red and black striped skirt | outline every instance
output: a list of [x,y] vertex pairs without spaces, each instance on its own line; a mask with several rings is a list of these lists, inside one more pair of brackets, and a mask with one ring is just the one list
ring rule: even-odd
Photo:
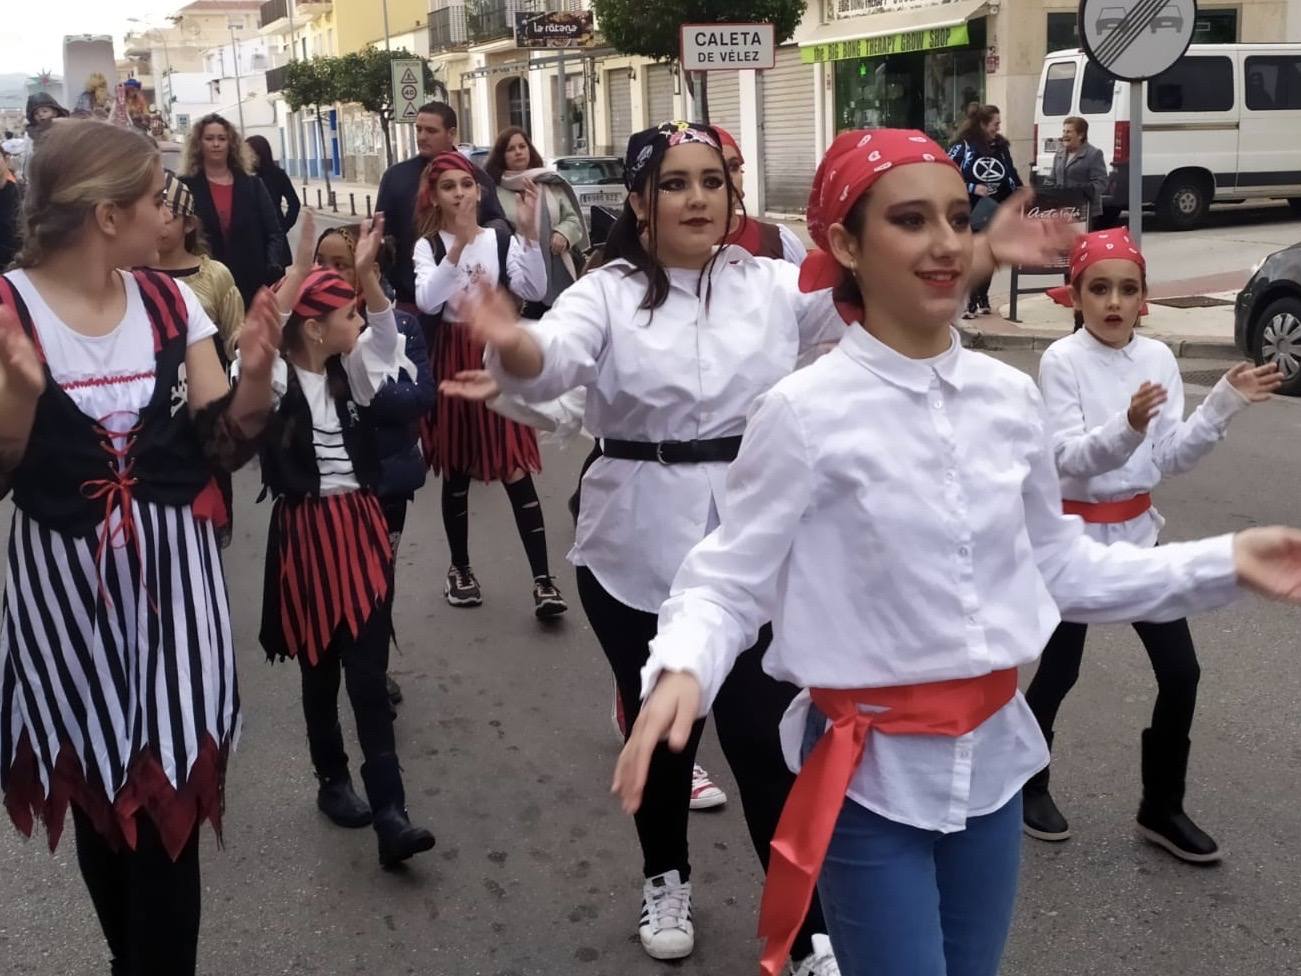
[[[519,469],[534,474],[541,470],[540,454],[534,429],[505,418],[487,408],[483,403],[445,396],[439,393],[436,416],[428,415],[421,422],[421,441],[427,465],[437,474],[462,473],[485,482],[503,480]],[[484,346],[473,339],[468,328],[458,323],[443,321],[438,330],[434,363],[439,384],[462,371],[483,369]]]
[[354,637],[389,594],[393,556],[382,508],[375,494],[364,490],[301,500],[277,499],[270,520],[260,640],[269,658],[292,657],[304,652],[312,665],[317,664],[342,626]]

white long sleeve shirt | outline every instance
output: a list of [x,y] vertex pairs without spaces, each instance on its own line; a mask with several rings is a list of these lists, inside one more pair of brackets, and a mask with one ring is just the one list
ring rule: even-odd
[[[1164,476],[1187,472],[1225,436],[1230,419],[1249,402],[1222,378],[1198,408],[1185,420],[1182,380],[1175,357],[1164,343],[1137,335],[1120,350],[1100,342],[1085,328],[1054,342],[1042,355],[1039,380],[1064,498],[1088,502],[1124,500],[1153,490]],[[1154,507],[1124,523],[1088,523],[1085,532],[1104,544],[1122,541],[1144,546],[1154,545],[1165,521]],[[1131,428],[1127,415],[1131,399],[1144,381],[1163,385],[1169,396],[1144,434]]]
[[[722,525],[686,557],[663,607],[643,679],[647,694],[663,670],[692,672],[700,681],[706,711],[736,658],[771,619],[775,637],[763,663],[771,676],[807,688],[868,688],[976,677],[1036,660],[1063,613],[1082,621],[1166,620],[1227,603],[1237,591],[1231,536],[1148,549],[1099,545],[1083,533],[1081,519],[1062,515],[1057,471],[1034,382],[1013,368],[961,347],[955,332],[949,351],[932,360],[908,360],[853,325],[833,352],[779,383],[756,404],[739,456],[729,469]],[[872,734],[848,796],[890,820],[940,832],[962,829],[968,818],[998,810],[1048,758],[1045,742],[1021,694],[975,730],[958,738]],[[797,768],[809,701],[801,694],[783,723],[783,742],[791,768]]]
[[[742,434],[754,399],[795,368],[800,351],[840,337],[846,329],[827,292],[804,294],[798,290],[798,268],[788,262],[757,258],[731,246],[719,258],[699,297],[697,271],[671,269],[668,300],[652,312],[642,308],[647,279],[620,260],[585,275],[563,293],[540,322],[524,324],[542,347],[544,367],[538,377],[524,381],[505,372],[491,348],[485,361],[505,394],[534,403],[551,400],[579,385],[587,388],[583,427],[595,437],[647,442],[711,439]],[[587,471],[571,562],[589,568],[608,592],[628,607],[656,613],[685,554],[717,524],[722,505],[726,463],[668,465],[602,457]],[[707,304],[704,294],[712,283],[712,296]]]
[[[461,252],[458,261],[452,262],[445,256],[442,262],[436,262],[432,246],[426,237],[417,241],[413,255],[416,305],[426,314],[443,313],[444,321],[459,321],[456,314],[457,299],[479,284],[496,287],[501,281],[496,231],[491,228],[481,228],[477,236]],[[511,239],[507,254],[507,274],[512,292],[524,301],[542,301],[547,291],[546,270],[540,246],[515,235]],[[450,254],[456,240],[451,233],[439,231],[445,251]]]

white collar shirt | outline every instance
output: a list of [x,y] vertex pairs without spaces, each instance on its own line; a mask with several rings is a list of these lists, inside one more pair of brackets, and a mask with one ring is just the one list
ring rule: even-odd
[[[1154,490],[1163,477],[1188,471],[1224,437],[1231,418],[1249,402],[1222,378],[1195,411],[1185,419],[1182,378],[1174,355],[1164,343],[1136,334],[1124,348],[1109,347],[1083,328],[1051,344],[1041,358],[1039,381],[1064,498],[1087,502],[1120,501]],[[1165,520],[1154,507],[1125,523],[1086,523],[1086,533],[1106,544],[1122,541],[1145,546],[1154,545]],[[1163,385],[1169,396],[1144,434],[1131,428],[1127,415],[1131,399],[1145,381]]]
[[[525,381],[505,373],[491,348],[485,362],[506,395],[537,404],[577,387],[587,387],[583,427],[595,437],[644,442],[685,441],[741,435],[753,400],[795,369],[800,353],[840,339],[846,329],[827,292],[805,294],[798,291],[798,268],[787,262],[752,257],[738,247],[730,247],[720,254],[698,296],[699,271],[671,269],[668,300],[653,312],[642,308],[647,279],[620,260],[579,278],[540,321],[523,323],[542,347],[544,364],[540,376]],[[586,473],[571,562],[588,568],[610,594],[626,605],[653,614],[667,597],[672,579],[686,553],[717,524],[722,504],[726,463],[671,465],[602,457]]]
[[[752,644],[762,623],[772,619],[775,637],[763,664],[771,676],[807,688],[872,688],[976,677],[1034,662],[1061,617],[1090,623],[1171,619],[1228,602],[1237,591],[1230,536],[1149,549],[1099,545],[1083,534],[1080,519],[1062,515],[1057,473],[1042,419],[1040,395],[1031,379],[1008,365],[961,348],[955,332],[950,350],[931,361],[908,360],[857,326],[849,328],[836,350],[779,383],[755,405],[739,457],[728,470],[723,523],[686,557],[663,608],[642,688],[648,692],[663,670],[692,672],[701,680],[704,714],[739,653]],[[1005,804],[1049,757],[1037,725],[1020,693],[976,730],[960,737],[872,735],[848,796],[891,820],[930,830],[953,831]],[[809,700],[802,694],[783,723],[783,745],[792,768],[798,768]]]

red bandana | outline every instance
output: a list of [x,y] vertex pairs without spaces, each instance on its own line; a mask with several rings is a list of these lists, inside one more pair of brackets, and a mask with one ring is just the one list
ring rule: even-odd
[[[896,129],[852,130],[837,137],[818,166],[810,193],[807,211],[808,230],[817,249],[810,253],[801,267],[799,282],[801,290],[808,292],[834,287],[842,279],[843,269],[829,251],[828,229],[834,224],[843,222],[860,198],[886,172],[903,165],[927,163],[957,167],[939,145],[921,131]],[[840,311],[847,321],[856,321],[862,310],[843,306]]]
[[735,139],[728,131],[717,125],[712,125],[720,140],[721,146],[733,148],[744,163],[743,154],[739,145]]
[[430,209],[434,202],[434,192],[438,178],[442,173],[455,170],[461,171],[477,178],[476,169],[473,163],[458,151],[444,151],[435,155],[424,169],[418,196],[418,208],[423,211]]
[[[1071,287],[1078,282],[1087,268],[1101,261],[1114,259],[1131,261],[1139,267],[1141,273],[1146,277],[1146,261],[1125,228],[1099,231],[1079,236],[1072,250],[1069,271],[1069,285],[1056,287],[1047,292],[1048,296],[1058,304],[1069,308],[1074,307]],[[1141,314],[1146,314],[1147,309],[1145,304]]]
[[[321,319],[337,309],[355,304],[357,299],[356,291],[334,270],[322,267],[314,267],[304,280],[292,309],[293,313],[304,319]],[[278,291],[283,283],[283,279],[275,286]]]

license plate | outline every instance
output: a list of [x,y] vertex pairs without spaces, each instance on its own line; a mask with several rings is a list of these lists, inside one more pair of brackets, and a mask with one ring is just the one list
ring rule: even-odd
[[1044,153],[1055,153],[1059,147],[1059,140],[1054,138],[1044,138]]
[[616,206],[621,205],[624,199],[624,195],[620,193],[586,193],[581,195],[581,202],[585,205],[610,206]]

